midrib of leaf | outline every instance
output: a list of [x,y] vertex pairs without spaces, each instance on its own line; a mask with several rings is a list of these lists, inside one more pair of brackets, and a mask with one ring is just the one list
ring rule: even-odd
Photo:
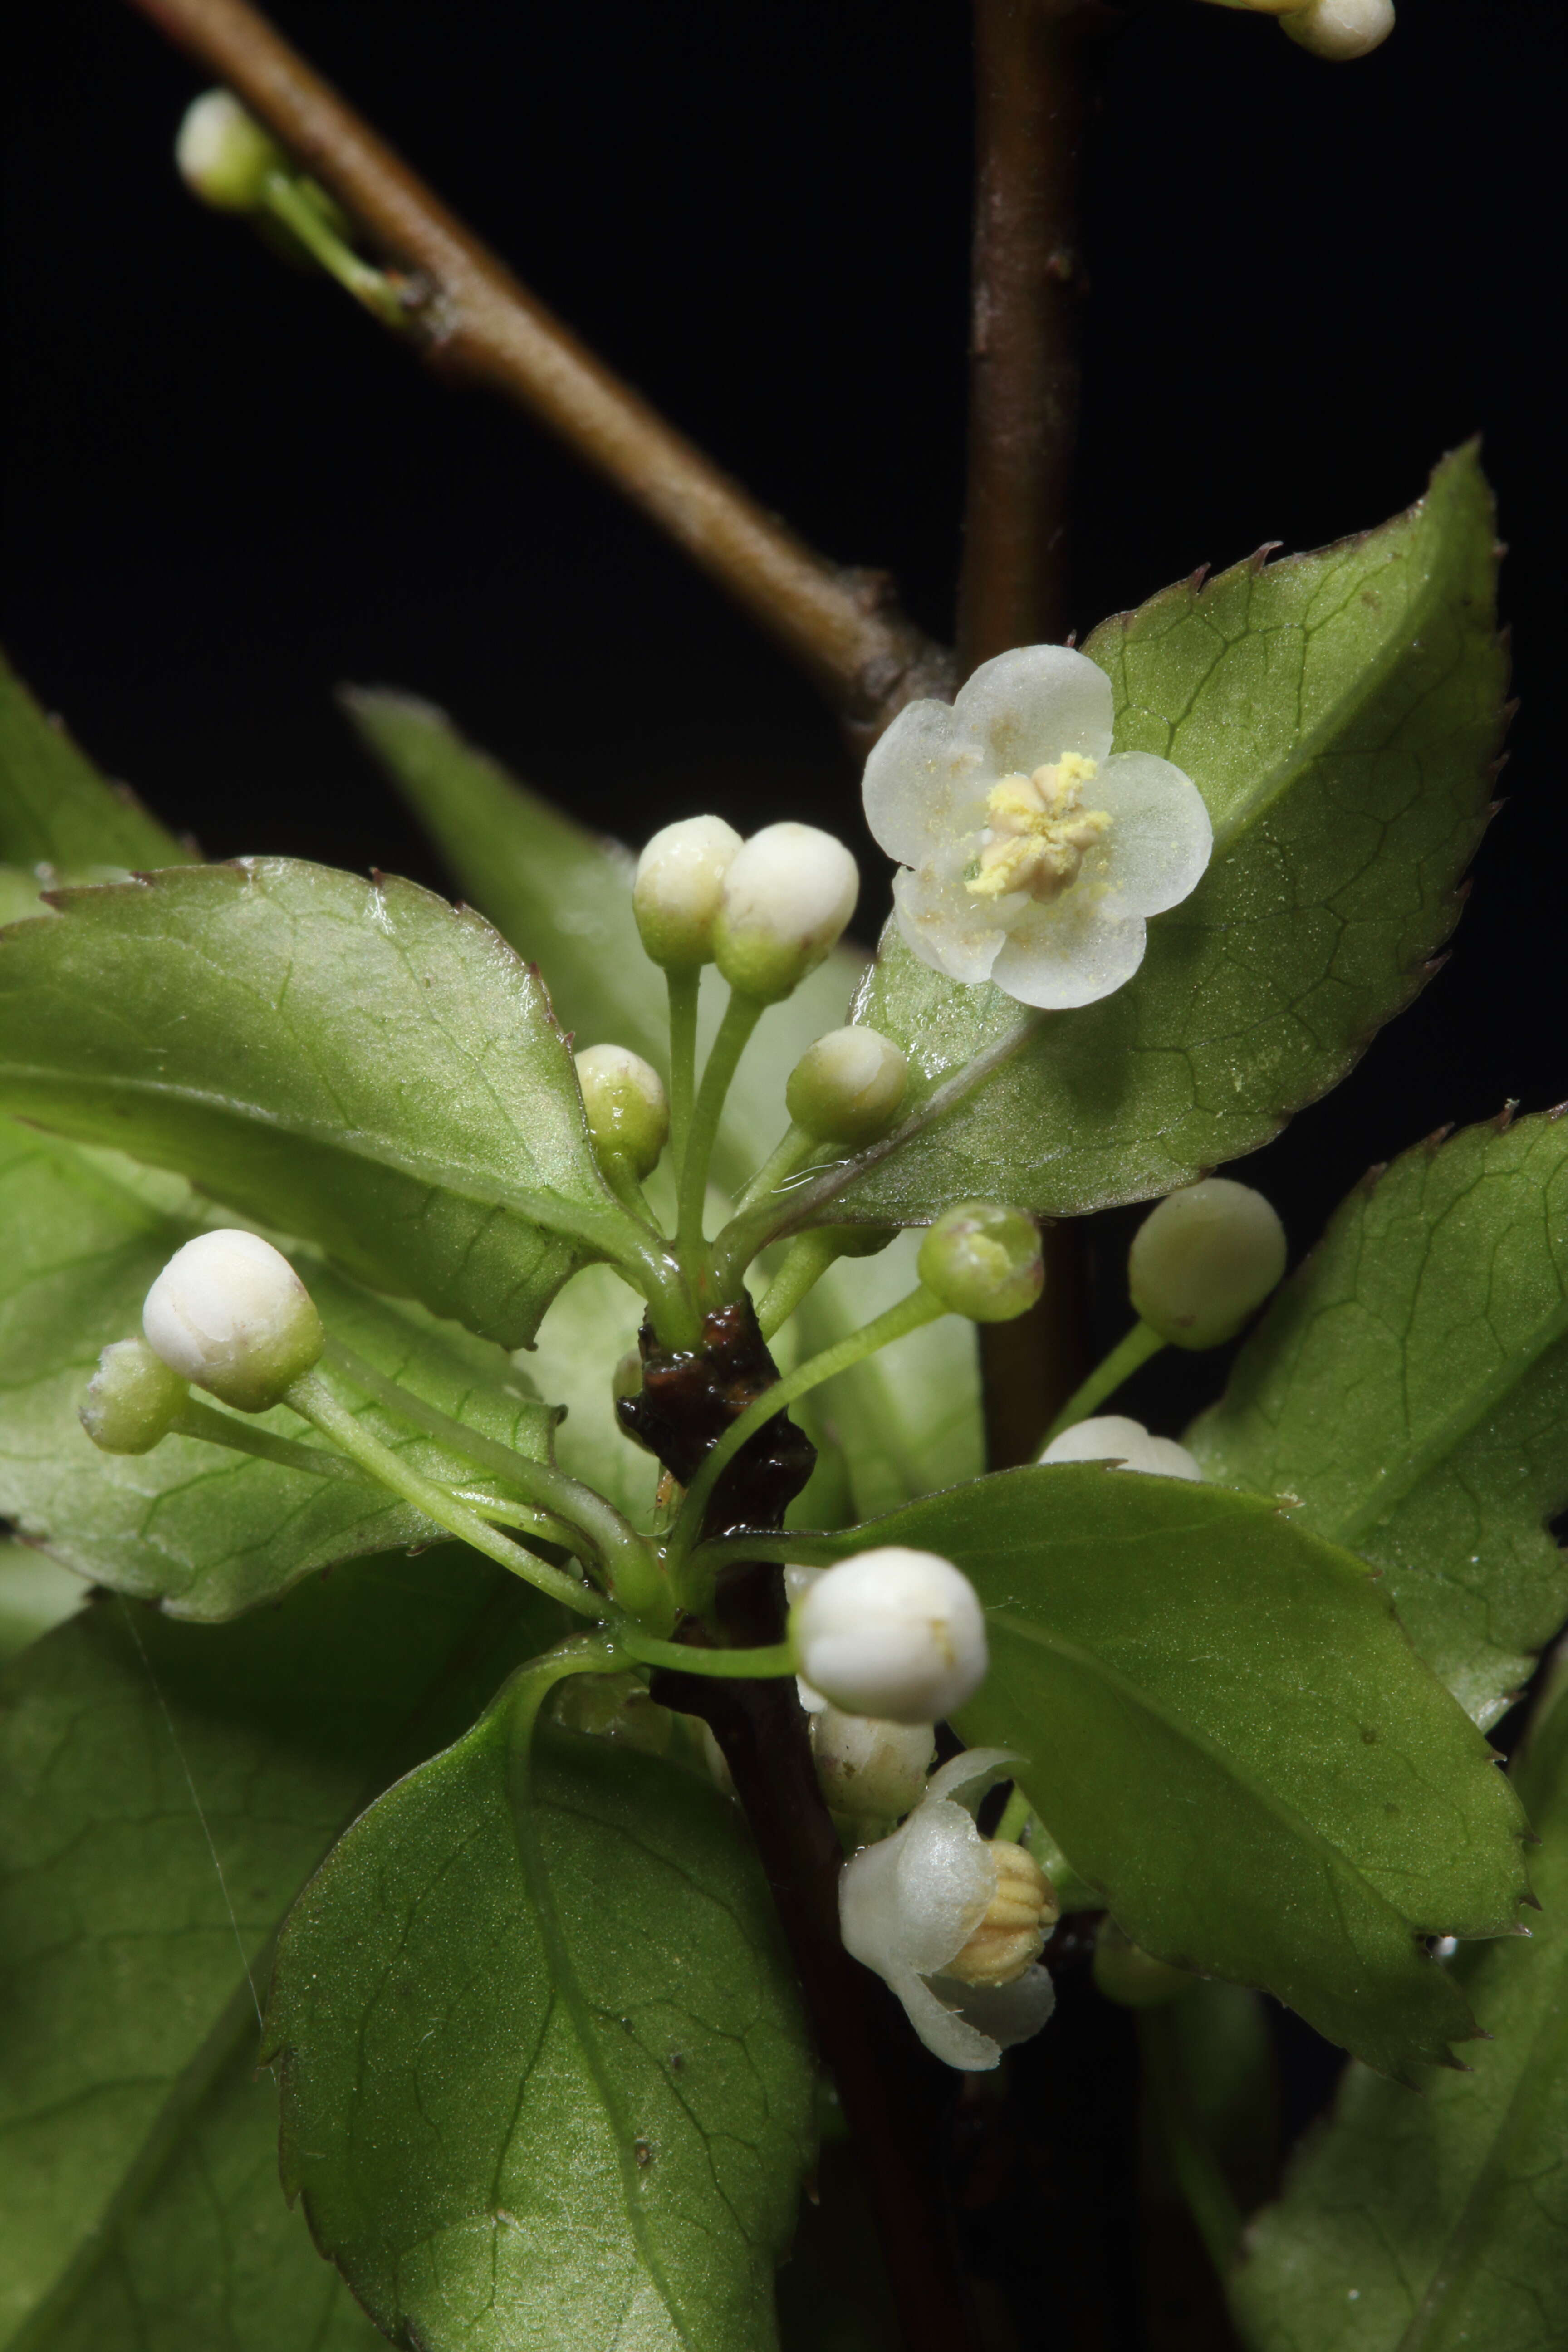
[[1225,1776],[1262,1811],[1270,1814],[1334,1867],[1355,1880],[1408,1933],[1416,1930],[1360,1864],[1309,1822],[1272,1789],[1258,1784],[1242,1770],[1233,1754],[1091,1651],[1042,1627],[1006,1615],[992,1613],[993,1629],[1011,1633],[1050,1650],[1103,1681],[1107,1686],[1222,1770]]
[[530,1766],[532,1725],[521,1752],[508,1746],[505,1757],[506,1788],[520,1868],[532,1901],[554,1988],[569,2017],[584,2064],[615,2135],[626,2221],[645,2269],[651,2279],[682,2344],[698,2352],[696,2342],[680,2310],[662,2260],[651,2241],[638,2201],[633,2134],[599,2056],[592,2010],[578,1979],[559,1925],[550,1875],[534,1831],[534,1803]]
[[[1498,2179],[1504,2158],[1533,2125],[1543,2102],[1561,2094],[1562,2082],[1568,2074],[1568,2006],[1556,2015],[1557,2000],[1531,2038],[1519,2079],[1447,2241],[1448,2267],[1439,2264],[1415,2314],[1400,2338],[1396,2352],[1441,2352],[1452,2340],[1448,2319],[1456,2308],[1455,2291],[1468,2283],[1478,2266],[1489,2231],[1489,2208],[1507,2186]],[[1566,1956],[1558,1956],[1559,1973],[1563,1974]]]
[[[210,2090],[249,2037],[260,2041],[256,2023],[254,1987],[268,1982],[287,1913],[250,1957],[250,1972],[237,1983],[206,2038],[172,2081],[156,2116],[89,2239],[78,2250],[38,2305],[0,2352],[48,2352],[51,2335],[113,2252],[120,2228],[149,2198]],[[513,1596],[503,1587],[479,1606],[467,1632],[458,1636],[444,1665],[384,1746],[380,1761],[363,1785],[339,1828],[328,1832],[301,1885],[331,1851],[347,1824],[359,1818],[396,1776],[398,1760],[417,1739],[419,1725],[452,1685],[472,1672],[476,1658],[504,1634]],[[258,2052],[258,2064],[270,2063]]]
[[1441,1421],[1427,1440],[1406,1455],[1397,1475],[1384,1482],[1355,1508],[1328,1528],[1315,1521],[1320,1530],[1350,1548],[1371,1530],[1382,1525],[1435,1466],[1447,1458],[1461,1439],[1474,1430],[1512,1390],[1516,1389],[1551,1347],[1568,1334],[1568,1300],[1567,1297],[1538,1329],[1527,1350],[1514,1352],[1491,1378],[1476,1388]]

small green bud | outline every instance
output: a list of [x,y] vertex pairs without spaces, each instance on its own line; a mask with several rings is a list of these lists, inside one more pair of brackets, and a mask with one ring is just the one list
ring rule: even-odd
[[1038,1231],[1032,1219],[1021,1212],[994,1203],[970,1201],[947,1211],[930,1228],[921,1246],[916,1265],[921,1282],[950,1310],[982,1323],[1011,1320],[1026,1311],[1041,1297],[1045,1276]]
[[600,1159],[623,1158],[639,1180],[650,1173],[662,1153],[669,1133],[669,1108],[660,1076],[647,1062],[626,1047],[602,1044],[584,1050],[574,1057],[587,1121]]
[[894,1123],[908,1088],[908,1062],[903,1053],[893,1042],[869,1027],[850,1025],[829,1033],[813,1043],[789,1076],[784,1093],[791,1120],[814,1139],[858,1148],[879,1139]]
[[214,208],[239,213],[251,213],[259,208],[268,174],[287,165],[283,152],[228,90],[217,88],[195,100],[184,117],[174,145],[177,169],[193,193]]
[[788,822],[768,826],[744,843],[725,875],[722,899],[713,929],[713,955],[721,974],[738,992],[768,1004],[784,1000],[826,956],[840,938],[858,898],[858,874],[852,856],[839,841],[815,827]]
[[326,1337],[310,1296],[287,1259],[262,1237],[240,1229],[218,1229],[200,1234],[175,1253],[151,1287],[143,1307],[143,1332],[154,1353],[172,1370],[242,1412],[261,1412],[280,1402],[287,1389],[319,1360]]
[[1190,1991],[1197,1979],[1188,1971],[1160,1961],[1133,1943],[1108,1916],[1101,1923],[1095,1946],[1091,1972],[1098,1990],[1118,2005],[1136,2009],[1162,2006]]
[[148,1453],[164,1438],[188,1397],[188,1382],[167,1366],[142,1338],[131,1338],[105,1347],[79,1414],[89,1436],[100,1450],[112,1454],[133,1455]]
[[656,834],[641,853],[634,886],[633,905],[642,943],[651,961],[668,970],[693,970],[712,960],[713,931],[729,869],[742,845],[741,835],[720,816],[702,815],[670,824]]
[[1153,1209],[1134,1237],[1129,1255],[1129,1286],[1134,1311],[1169,1343],[1193,1349],[1214,1348],[1233,1337],[1283,1278],[1288,1255],[1286,1237],[1277,1213],[1260,1192],[1229,1179],[1209,1178],[1173,1192]]
[[1384,42],[1394,29],[1394,0],[1310,0],[1310,5],[1280,16],[1280,26],[1291,39],[1319,57],[1332,61],[1351,61],[1368,54]]

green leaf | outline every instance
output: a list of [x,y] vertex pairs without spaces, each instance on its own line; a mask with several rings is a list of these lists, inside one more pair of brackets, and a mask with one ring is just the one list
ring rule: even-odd
[[1340,1208],[1318,1249],[1281,1293],[1237,1360],[1225,1399],[1196,1423],[1187,1440],[1212,1477],[1300,1498],[1301,1522],[1377,1565],[1414,1643],[1483,1727],[1498,1718],[1568,1612],[1568,1564],[1543,1524],[1568,1502],[1568,1123],[1552,1115],[1474,1127],[1443,1144],[1436,1138],[1369,1177]]
[[996,988],[957,984],[915,960],[891,926],[856,1011],[909,1051],[924,1096],[981,1055],[999,1057],[961,1105],[874,1168],[834,1205],[864,1218],[912,1222],[976,1192],[1067,1215],[1163,1192],[1257,1146],[1343,1076],[1378,1028],[1412,1000],[1460,910],[1456,887],[1483,830],[1501,730],[1506,657],[1493,629],[1495,551],[1490,499],[1471,448],[1440,465],[1422,502],[1380,529],[1322,551],[1265,566],[1253,559],[1207,583],[1182,583],[1096,630],[1084,649],[1113,679],[1118,751],[1151,751],[1179,764],[1201,788],[1215,824],[1215,858],[1193,897],[1151,924],[1145,962],[1129,985],[1096,1004],[1033,1023]]
[[318,1243],[372,1286],[415,1297],[508,1346],[525,1342],[584,1245],[541,1228],[539,1214],[613,1241],[622,1225],[593,1157],[570,1063],[540,983],[480,919],[395,878],[372,886],[342,873],[278,859],[170,871],[145,882],[65,895],[60,920],[16,926],[0,940],[0,1106],[90,1142],[109,1143],[181,1173],[251,1216]]
[[[519,950],[545,971],[557,1015],[580,1044],[626,1044],[668,1073],[664,980],[643,954],[631,908],[632,854],[579,826],[464,740],[443,713],[419,699],[384,689],[353,689],[342,698],[351,719],[436,840],[460,887]],[[856,1515],[865,1516],[979,1470],[983,1454],[978,1355],[973,1327],[947,1323],[906,1339],[891,1367],[875,1360],[839,1377],[806,1420],[820,1444],[841,1446]],[[573,1284],[552,1309],[541,1335],[543,1391],[571,1403],[561,1443],[563,1465],[603,1489],[634,1516],[645,1517],[654,1473],[616,1428],[607,1393],[610,1368],[634,1341],[641,1310],[623,1285],[593,1274]],[[734,1197],[784,1129],[783,1079],[814,1038],[840,1024],[865,964],[858,953],[841,948],[784,1003],[770,1011],[743,1056],[727,1105],[714,1160],[715,1182]],[[816,1352],[861,1327],[912,1286],[912,1244],[874,1259],[841,1261],[817,1287],[798,1318],[799,1351]],[[702,1038],[710,1042],[727,993],[710,971],[703,982]]]
[[1012,1470],[908,1507],[839,1538],[790,1540],[793,1559],[837,1558],[879,1543],[906,1544],[950,1558],[973,1579],[991,1615],[991,1669],[957,1724],[967,1741],[1021,1752],[1018,1780],[1068,1859],[1137,1943],[1166,1962],[1275,1991],[1325,2034],[1391,2073],[1444,2056],[1470,2023],[1453,1980],[1423,1952],[1422,1937],[1506,1935],[1525,1891],[1520,1811],[1484,1740],[1412,1651],[1386,1600],[1363,1564],[1296,1527],[1267,1502],[1213,1487],[1087,1465]]
[[58,723],[49,719],[0,655],[0,858],[20,867],[47,866],[66,873],[103,866],[122,870],[186,864],[194,854],[149,816],[128,789],[105,782]]
[[81,1608],[89,1596],[79,1579],[28,1544],[0,1538],[0,1664],[12,1657]]
[[283,2204],[276,2174],[277,2102],[271,2083],[255,2080],[260,2028],[245,1969],[261,1984],[280,1917],[338,1834],[378,1790],[454,1733],[518,1654],[552,1637],[558,1612],[472,1556],[450,1546],[418,1561],[352,1568],[227,1627],[193,1628],[107,1598],[31,1648],[0,1675],[0,2343],[15,2352],[365,2352],[376,2339]]
[[293,1914],[280,1949],[268,2033],[283,2069],[285,2183],[302,2195],[316,2237],[389,2335],[435,2352],[478,2342],[598,2352],[630,2344],[707,2352],[763,2352],[775,2341],[771,2273],[788,2239],[797,2180],[809,2154],[813,2074],[765,1889],[732,1810],[711,1788],[657,1759],[565,1733],[543,1740],[531,1774],[509,1748],[509,1708],[502,1703],[449,1751],[399,1785],[342,1842]]
[[[245,1457],[195,1439],[171,1437],[144,1456],[107,1457],[89,1443],[77,1413],[100,1348],[138,1329],[144,1293],[168,1257],[199,1228],[183,1188],[154,1180],[176,1202],[150,1199],[129,1163],[0,1119],[0,1224],[10,1239],[0,1279],[0,1511],[79,1575],[163,1602],[177,1615],[215,1619],[272,1598],[308,1572],[344,1559],[437,1539],[438,1529],[378,1487]],[[552,1416],[500,1350],[413,1307],[374,1297],[308,1255],[293,1254],[332,1336],[439,1410],[535,1460],[548,1460]],[[459,1483],[483,1482],[483,1474],[356,1395],[351,1401],[368,1428],[427,1475]],[[300,1441],[312,1434],[282,1407],[246,1423]]]
[[1331,2120],[1315,2133],[1292,2168],[1282,2200],[1256,2222],[1233,2294],[1239,2325],[1254,2352],[1560,2352],[1568,2302],[1568,1708],[1559,1703],[1531,1743],[1519,1785],[1543,1842],[1532,1869],[1543,1908],[1530,1938],[1460,1955],[1453,1969],[1490,2038],[1467,2053],[1474,2072],[1425,2077],[1417,2099],[1352,2065]]

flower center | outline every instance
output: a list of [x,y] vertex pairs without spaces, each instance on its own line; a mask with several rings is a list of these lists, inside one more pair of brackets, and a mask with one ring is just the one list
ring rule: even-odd
[[986,798],[987,825],[980,853],[964,872],[965,889],[978,898],[996,898],[1021,889],[1040,904],[1055,900],[1078,879],[1085,853],[1102,839],[1113,823],[1109,812],[1084,809],[1081,787],[1098,775],[1096,761],[1069,751],[1055,763],[1042,766],[1027,776],[1013,773],[993,786]]

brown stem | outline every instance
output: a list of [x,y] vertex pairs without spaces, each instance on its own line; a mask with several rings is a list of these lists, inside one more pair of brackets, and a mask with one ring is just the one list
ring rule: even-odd
[[492,388],[519,403],[624,493],[794,654],[856,730],[872,737],[911,695],[940,689],[950,674],[949,658],[903,615],[886,575],[831,564],[768,513],[590,352],[506,268],[245,0],[131,0],[142,12],[233,90],[346,208],[377,248],[423,284],[409,320],[432,363],[448,376]]
[[[1110,11],[1082,0],[974,0],[977,166],[973,240],[968,479],[959,613],[960,674],[1011,646],[1064,638],[1069,625],[1069,511],[1079,403],[1082,262],[1078,247],[1078,184],[1087,112],[1088,49],[1112,20]],[[982,1360],[989,1458],[994,1468],[1031,1460],[1049,1423],[1089,1368],[1089,1275],[1083,1227],[1062,1223],[1046,1232],[1047,1289],[1039,1308],[1016,1323],[983,1328]]]
[[[948,2105],[943,2072],[921,2052],[899,2006],[879,1979],[845,1953],[838,1927],[837,1885],[843,1854],[817,1782],[805,1717],[792,1681],[737,1681],[661,1671],[652,1678],[656,1699],[707,1721],[724,1755],[751,1826],[804,1992],[819,2053],[831,2072],[857,2147],[908,2352],[964,2352],[974,2341],[954,2227],[941,2189],[940,2137]],[[777,1378],[748,1303],[710,1316],[700,1351],[665,1354],[644,1335],[644,1391],[620,1407],[623,1418],[683,1484],[728,1423]],[[810,1443],[781,1414],[739,1452],[715,1489],[703,1535],[721,1536],[736,1527],[776,1527],[812,1469]],[[721,1633],[738,1647],[771,1643],[784,1637],[782,1571],[753,1562],[725,1570],[716,1600]],[[685,1638],[705,1640],[703,1628],[689,1624]]]

